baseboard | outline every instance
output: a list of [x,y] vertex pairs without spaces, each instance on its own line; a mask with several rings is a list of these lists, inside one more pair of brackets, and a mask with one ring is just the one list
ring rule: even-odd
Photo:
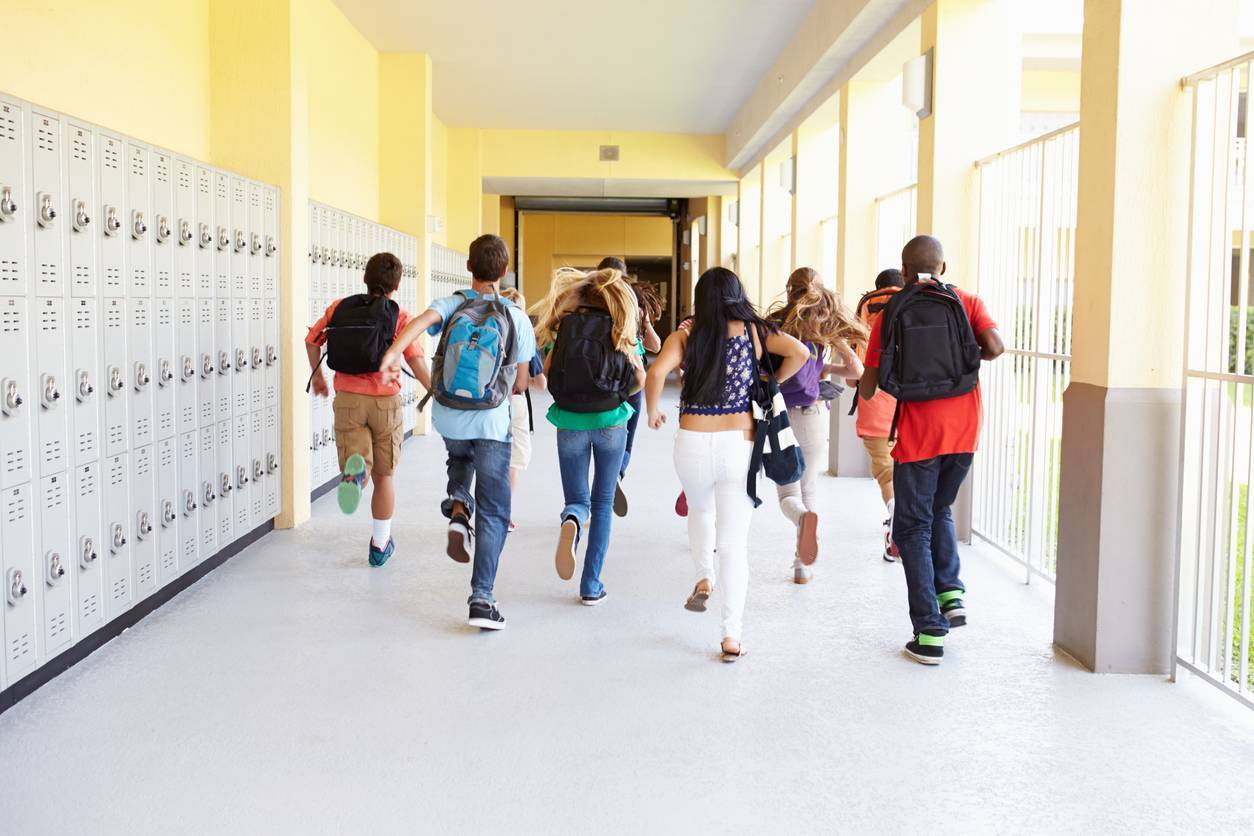
[[91,633],[72,646],[37,669],[0,692],[0,715],[128,629],[244,549],[274,529],[274,521],[270,520],[199,564],[169,584],[161,588],[126,612]]
[[[341,479],[338,475],[332,478],[323,484],[314,488],[311,492],[311,503],[316,501],[330,492],[337,486]],[[413,435],[412,430],[406,432],[404,436],[404,441],[408,441]]]

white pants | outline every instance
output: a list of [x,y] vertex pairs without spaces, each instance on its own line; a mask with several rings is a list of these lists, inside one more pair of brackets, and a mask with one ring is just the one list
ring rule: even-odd
[[806,511],[818,512],[817,482],[819,474],[827,467],[828,445],[828,423],[826,411],[818,404],[807,407],[789,407],[788,414],[795,438],[801,449],[805,465],[800,482],[777,486],[780,508],[784,515],[795,525],[799,525],[802,516]]
[[[743,431],[701,432],[680,429],[675,439],[674,458],[676,470],[687,498],[690,546],[698,580],[707,579],[722,596],[722,636],[740,641],[748,577],[747,541],[753,505],[746,491],[747,474],[752,454],[752,441],[745,439]],[[717,576],[714,565],[716,549],[718,562]]]

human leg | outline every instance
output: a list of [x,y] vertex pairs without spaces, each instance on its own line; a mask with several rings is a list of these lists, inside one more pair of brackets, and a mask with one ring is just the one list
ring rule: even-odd
[[592,431],[591,448],[593,459],[593,476],[590,494],[590,517],[584,567],[581,579],[580,595],[584,598],[594,598],[602,593],[604,588],[600,578],[611,534],[614,496],[621,460],[624,452],[627,436],[627,429],[625,425]]
[[715,518],[713,454],[710,439],[711,433],[703,433],[680,429],[676,435],[673,455],[676,471],[687,498],[689,539],[697,583],[704,581],[712,588],[715,581],[714,553],[715,545]]
[[508,479],[510,442],[478,439],[470,442],[476,475],[475,492],[475,541],[470,600],[494,603],[494,583],[507,530],[511,504]]
[[730,639],[738,650],[741,636],[748,581],[747,543],[753,505],[745,490],[745,478],[752,455],[752,443],[739,432],[715,433],[715,479],[713,490],[716,509],[716,542],[720,588],[722,596],[721,623],[724,639]]
[[943,636],[948,632],[948,624],[941,614],[937,603],[932,548],[934,513],[938,479],[941,469],[940,458],[933,458],[916,462],[898,463],[894,470],[894,487],[896,499],[894,518],[894,536],[899,548],[906,579],[911,623],[915,633]]
[[556,432],[560,475],[563,488],[565,504],[559,518],[561,527],[555,559],[558,574],[564,581],[573,577],[578,542],[589,521],[591,500],[589,494],[589,471],[593,431],[560,429]]

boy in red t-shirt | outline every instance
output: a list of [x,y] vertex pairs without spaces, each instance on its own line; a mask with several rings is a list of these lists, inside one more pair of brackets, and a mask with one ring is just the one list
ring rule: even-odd
[[[939,664],[943,656],[944,637],[949,629],[966,623],[957,541],[951,510],[978,445],[983,410],[979,386],[972,391],[959,396],[928,401],[901,402],[893,451],[895,501],[892,532],[900,552],[907,583],[910,616],[915,636],[906,646],[907,655],[924,664]],[[918,235],[903,248],[903,273],[907,287],[922,275],[941,276],[946,272],[943,249],[938,239]],[[957,290],[984,360],[996,359],[1005,349],[996,325],[980,297]],[[859,388],[861,398],[870,400],[878,389],[882,317],[870,334],[864,375]]]

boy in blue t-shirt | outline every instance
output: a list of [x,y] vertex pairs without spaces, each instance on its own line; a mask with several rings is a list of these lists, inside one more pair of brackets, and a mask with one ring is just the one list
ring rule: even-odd
[[[447,451],[448,488],[440,509],[449,520],[447,554],[457,562],[471,562],[472,516],[475,521],[473,529],[473,564],[468,623],[486,630],[504,629],[506,621],[497,608],[493,594],[494,582],[510,518],[511,494],[509,483],[511,443],[511,403],[508,397],[496,408],[467,410],[434,402],[432,416],[435,428],[443,437]],[[496,235],[482,235],[470,244],[467,266],[474,278],[468,296],[500,295],[500,282],[508,271],[509,253],[506,243]],[[423,331],[439,336],[452,313],[466,301],[466,297],[457,294],[432,301],[431,306],[400,332],[380,364],[384,379],[400,375],[399,362],[404,351]],[[502,298],[514,326],[515,338],[504,363],[515,371],[513,392],[525,393],[528,383],[528,365],[536,350],[533,328],[525,313],[510,301]]]

